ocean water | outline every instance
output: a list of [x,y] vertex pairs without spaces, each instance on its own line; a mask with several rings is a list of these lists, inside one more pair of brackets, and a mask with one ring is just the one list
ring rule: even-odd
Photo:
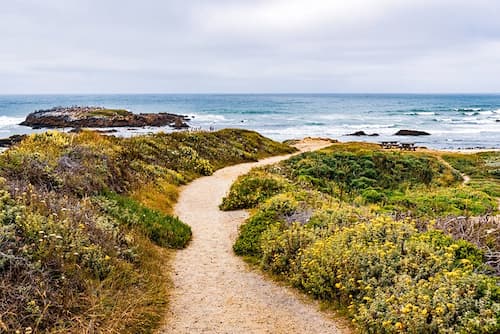
[[[361,140],[376,142],[386,140],[411,141],[423,146],[446,149],[469,148],[500,148],[500,95],[442,95],[376,94],[256,94],[226,95],[222,94],[180,95],[163,95],[146,94],[136,95],[0,95],[0,137],[41,131],[18,125],[28,113],[57,106],[83,105],[102,106],[113,108],[124,108],[136,113],[157,112],[168,112],[191,116],[190,126],[207,129],[211,127],[215,129],[234,127],[256,130],[264,135],[277,140],[315,136],[336,138],[342,141]],[[430,132],[431,136],[407,137],[400,137],[392,135],[400,129],[412,129]],[[159,129],[144,128],[140,129],[121,129],[120,134],[125,135],[157,131]],[[370,133],[378,133],[379,137],[351,137],[345,135],[360,130]],[[164,127],[164,131],[172,131]]]

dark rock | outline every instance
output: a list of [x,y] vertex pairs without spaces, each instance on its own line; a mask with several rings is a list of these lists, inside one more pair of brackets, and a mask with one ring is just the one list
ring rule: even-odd
[[367,134],[363,131],[357,131],[355,132],[347,135],[350,136],[367,136]]
[[418,136],[429,135],[431,134],[423,131],[413,130],[399,130],[398,132],[393,135],[398,136]]
[[[115,129],[109,129],[107,130],[92,130],[95,132],[103,134],[115,133],[119,131]],[[79,128],[75,128],[69,131],[71,133],[79,133],[83,131],[85,129]]]
[[172,126],[176,129],[188,128],[189,126],[184,122],[180,119],[176,119],[173,125],[170,126]]
[[349,136],[378,136],[380,135],[376,133],[368,134],[363,131],[356,131],[356,132],[349,134],[346,135]]
[[0,139],[0,147],[10,147],[13,145],[18,143],[23,140],[26,136],[27,135],[13,135],[12,137]]
[[29,126],[33,128],[62,128],[66,127],[77,128],[128,127],[163,126],[171,126],[177,129],[190,127],[186,122],[190,119],[185,116],[167,113],[147,114],[137,114],[124,110],[108,109],[101,107],[77,107],[58,107],[47,110],[42,110],[29,114],[26,119],[21,125]]

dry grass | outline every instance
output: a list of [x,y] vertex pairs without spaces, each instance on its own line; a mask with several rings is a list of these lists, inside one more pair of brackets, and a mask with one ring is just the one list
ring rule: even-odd
[[136,245],[141,254],[140,263],[141,270],[134,270],[131,264],[125,263],[106,279],[100,282],[88,280],[86,290],[93,293],[85,295],[85,301],[89,306],[85,313],[75,316],[67,323],[56,327],[50,332],[57,333],[80,333],[91,334],[98,333],[115,334],[152,333],[160,322],[167,306],[168,296],[168,290],[170,283],[168,272],[164,270],[166,262],[170,261],[172,251],[156,246],[144,237],[136,235]]
[[159,134],[133,137],[129,139],[104,136],[90,131],[84,131],[78,134],[65,134],[54,131],[28,136],[24,141],[0,155],[0,332],[24,331],[28,326],[35,333],[149,333],[159,324],[167,303],[168,272],[165,268],[171,252],[157,246],[182,248],[190,238],[190,229],[170,215],[177,199],[179,186],[200,176],[212,173],[215,169],[246,161],[254,161],[260,157],[292,152],[294,149],[246,130],[223,130],[218,132]]
[[147,183],[141,186],[132,192],[131,191],[130,197],[147,207],[151,209],[157,210],[165,214],[172,214],[174,204],[176,203],[179,193],[178,187],[175,185],[170,183],[166,180],[158,180],[160,181]]

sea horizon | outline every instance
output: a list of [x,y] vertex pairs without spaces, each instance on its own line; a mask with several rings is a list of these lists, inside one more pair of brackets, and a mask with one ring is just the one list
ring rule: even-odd
[[[500,148],[500,94],[494,93],[181,93],[109,93],[99,94],[81,93],[77,94],[0,94],[0,137],[44,131],[17,125],[31,112],[58,106],[87,105],[126,109],[136,113],[147,113],[166,112],[185,115],[191,118],[190,125],[195,128],[214,129],[233,127],[254,130],[277,141],[310,136],[328,137],[342,141],[358,140],[374,142],[385,140],[410,141],[422,146],[439,149]],[[166,127],[159,128],[119,129],[118,135],[126,136],[159,131],[173,131]],[[431,136],[407,137],[393,136],[401,128],[429,132]],[[362,130],[368,134],[379,134],[372,137],[352,137],[346,135]]]

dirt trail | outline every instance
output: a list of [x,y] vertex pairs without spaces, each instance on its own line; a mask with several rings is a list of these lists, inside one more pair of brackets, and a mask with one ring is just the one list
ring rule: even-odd
[[436,155],[436,157],[442,164],[455,171],[459,173],[461,173],[460,174],[462,178],[462,185],[466,185],[471,181],[470,176],[469,176],[466,174],[461,172],[456,169],[442,157],[438,155]]
[[[187,248],[177,252],[172,265],[173,286],[169,311],[166,316],[167,322],[160,333],[307,333],[348,333],[349,329],[318,311],[317,305],[304,300],[295,292],[285,287],[279,286],[253,271],[239,258],[233,254],[232,245],[237,235],[238,227],[247,217],[246,211],[222,212],[217,208],[235,178],[247,172],[253,167],[274,163],[289,157],[290,155],[270,158],[254,163],[246,163],[221,169],[211,176],[200,178],[191,183],[182,190],[175,212],[183,221],[191,226],[193,231],[193,240]],[[328,141],[306,140],[295,145],[302,151],[314,150],[330,145]]]

